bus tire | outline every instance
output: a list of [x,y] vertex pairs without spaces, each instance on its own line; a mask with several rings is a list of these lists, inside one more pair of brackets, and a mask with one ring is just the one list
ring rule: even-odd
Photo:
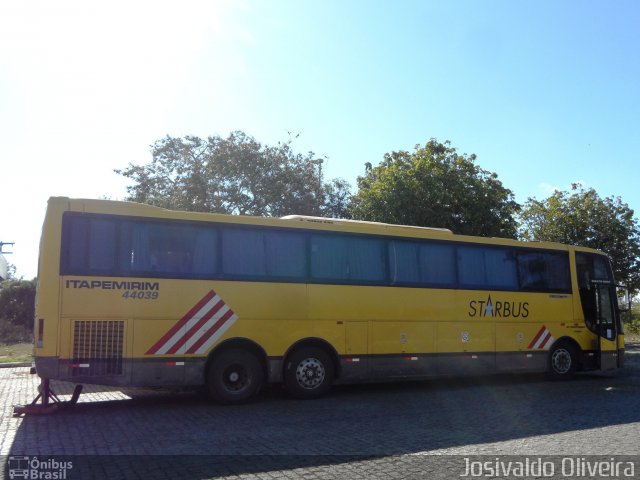
[[564,380],[573,377],[577,367],[577,355],[574,347],[568,343],[564,342],[561,342],[554,345],[549,352],[548,363],[548,377],[553,380]]
[[243,349],[229,349],[221,352],[212,359],[212,363],[207,373],[206,386],[208,395],[217,402],[223,404],[230,404],[246,402],[256,395],[263,385],[264,379],[264,371],[258,358],[252,353]]
[[288,357],[285,364],[284,377],[284,381],[288,391],[296,398],[305,399],[318,398],[328,391],[333,383],[335,368],[332,358],[326,351],[318,347],[309,346],[297,349]]

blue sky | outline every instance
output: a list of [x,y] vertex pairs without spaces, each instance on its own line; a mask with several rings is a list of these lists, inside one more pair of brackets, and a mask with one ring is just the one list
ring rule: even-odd
[[638,212],[640,197],[635,179],[640,169],[640,88],[640,3],[633,1],[438,1],[279,1],[83,2],[74,0],[21,2],[0,1],[0,201],[0,240],[17,242],[9,259],[25,277],[35,276],[39,233],[48,196],[124,198],[126,182],[112,169],[150,161],[149,145],[165,135],[227,135],[231,130],[243,130],[264,143],[274,143],[300,132],[293,148],[327,157],[326,176],[346,178],[354,187],[366,161],[377,165],[387,151],[409,149],[430,139],[449,140],[462,153],[476,153],[479,166],[495,172],[521,203],[529,197],[545,198],[555,188],[566,189],[577,180],[605,196],[618,195]]

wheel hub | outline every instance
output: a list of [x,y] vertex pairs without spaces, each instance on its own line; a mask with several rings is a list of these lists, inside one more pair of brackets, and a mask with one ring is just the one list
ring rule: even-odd
[[553,368],[557,373],[561,374],[565,374],[569,372],[571,368],[572,361],[570,352],[563,348],[559,348],[553,353],[552,358],[552,364]]
[[250,382],[249,374],[246,368],[241,365],[231,365],[225,369],[223,377],[224,387],[230,391],[239,391],[247,387]]
[[300,386],[306,389],[312,389],[316,388],[324,381],[325,375],[325,370],[323,365],[317,358],[307,358],[300,362],[296,370],[296,378]]

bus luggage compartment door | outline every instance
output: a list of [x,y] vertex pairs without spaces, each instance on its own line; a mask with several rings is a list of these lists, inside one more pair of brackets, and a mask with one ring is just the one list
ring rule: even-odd
[[366,378],[368,371],[368,321],[347,321],[345,324],[345,353],[347,355],[342,363],[342,378],[346,379],[355,380]]

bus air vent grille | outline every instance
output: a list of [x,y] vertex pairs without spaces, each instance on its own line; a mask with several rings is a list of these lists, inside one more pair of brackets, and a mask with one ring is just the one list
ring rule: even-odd
[[73,359],[72,366],[72,375],[77,376],[114,376],[123,374],[124,321],[93,321],[77,320],[74,324]]

